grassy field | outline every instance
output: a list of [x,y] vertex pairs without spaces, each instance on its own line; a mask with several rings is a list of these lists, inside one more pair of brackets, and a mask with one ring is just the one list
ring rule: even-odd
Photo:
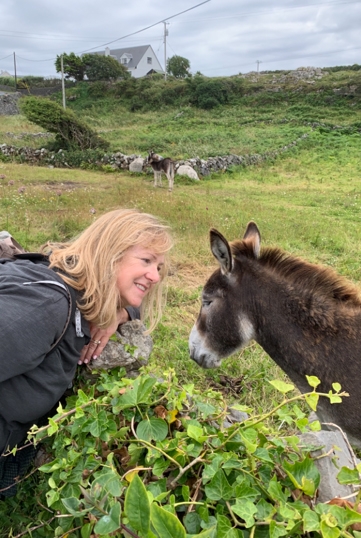
[[[305,104],[257,107],[241,105],[222,107],[208,112],[187,108],[162,112],[131,113],[118,105],[107,105],[108,113],[104,113],[104,103],[99,102],[99,108],[94,104],[84,112],[84,117],[111,142],[113,150],[145,154],[150,147],[178,158],[197,155],[201,157],[231,153],[240,154],[265,152],[282,147],[307,132],[308,138],[272,162],[205,177],[199,182],[176,178],[174,193],[169,194],[165,188],[153,189],[151,175],[43,168],[0,162],[0,229],[7,229],[29,249],[34,249],[48,239],[67,239],[85,227],[98,215],[116,207],[136,207],[165,219],[172,227],[176,241],[169,280],[168,306],[162,322],[154,334],[154,348],[148,369],[160,373],[171,365],[176,369],[179,379],[185,382],[193,381],[200,386],[217,386],[227,393],[230,399],[236,398],[261,409],[271,405],[274,394],[263,381],[283,376],[258,345],[253,345],[238,356],[226,360],[219,370],[206,372],[192,364],[188,356],[188,335],[198,312],[200,291],[208,275],[216,267],[208,246],[208,229],[216,226],[229,240],[239,237],[249,220],[256,220],[265,245],[277,245],[310,261],[329,265],[355,282],[361,281],[360,257],[361,195],[360,131],[348,128],[361,119],[361,112],[349,102],[329,109]],[[5,117],[0,126],[1,142],[14,143],[6,133],[34,133],[40,130],[20,116]],[[334,130],[314,128],[310,124],[313,120],[339,126]],[[29,143],[41,147],[39,140],[28,138]],[[234,380],[242,377],[235,389]]]

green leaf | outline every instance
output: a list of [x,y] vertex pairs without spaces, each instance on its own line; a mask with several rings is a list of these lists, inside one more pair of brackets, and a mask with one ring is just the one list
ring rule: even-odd
[[280,380],[273,380],[268,382],[277,390],[283,394],[287,394],[286,393],[291,391],[295,388],[293,384],[286,383]]
[[286,461],[284,462],[283,466],[287,474],[296,488],[298,488],[306,494],[312,497],[315,493],[320,483],[320,474],[312,458],[307,457],[300,462],[296,461],[295,463],[291,464]]
[[80,500],[79,502],[79,499],[72,497],[68,498],[65,498],[61,500],[68,513],[75,516],[79,517],[88,513],[89,509],[82,509],[82,504]]
[[314,376],[307,376],[306,374],[306,378],[309,385],[313,388],[317,388],[317,387],[321,382],[318,377]]
[[246,428],[248,429],[241,430],[240,429],[239,434],[244,444],[246,449],[249,454],[253,454],[256,450],[257,449],[257,445],[258,435],[256,430],[251,428]]
[[336,382],[337,383],[332,383],[332,387],[335,392],[340,392],[341,390],[341,386],[340,384]]
[[237,499],[235,504],[231,506],[233,512],[244,520],[246,528],[248,528],[254,525],[255,521],[253,516],[257,513],[257,507],[251,501],[247,500],[241,500]]
[[305,394],[305,399],[307,403],[313,411],[316,411],[319,398],[319,395],[315,393],[310,393],[312,394]]
[[285,527],[284,527],[272,520],[270,523],[269,530],[269,537],[272,538],[277,538],[283,536],[287,536],[288,532]]
[[223,470],[219,469],[214,476],[210,482],[205,486],[205,490],[207,497],[211,500],[228,500],[232,497],[233,493],[233,488],[229,484]]
[[187,430],[187,435],[191,438],[200,443],[204,443],[207,440],[208,436],[203,434],[205,433],[204,432],[202,428],[194,425],[188,425]]
[[334,526],[329,526],[327,522],[323,520],[322,520],[320,524],[320,529],[322,537],[323,538],[338,538],[341,534],[341,530]]
[[177,517],[155,503],[151,504],[151,522],[155,530],[158,534],[160,538],[186,538],[186,533],[184,528]]
[[338,403],[342,403],[342,399],[339,395],[333,394],[331,393],[333,392],[329,391],[328,396],[331,404]]
[[126,492],[124,510],[125,508],[125,513],[131,525],[137,530],[145,534],[148,532],[150,524],[150,506],[146,488],[138,475],[135,475]]
[[107,468],[103,468],[102,470],[95,473],[95,477],[94,484],[99,484],[105,491],[109,493],[115,497],[119,497],[122,492],[122,487],[120,478],[118,474],[112,469]]
[[262,521],[266,521],[271,519],[276,512],[276,509],[274,505],[261,498],[259,502],[258,502],[256,506],[257,508],[257,514],[256,519]]
[[158,477],[161,477],[165,471],[166,471],[170,464],[170,461],[162,458],[158,458],[160,459],[157,459],[153,466],[152,472],[154,473],[152,474]]
[[277,481],[276,477],[274,477],[270,480],[269,485],[267,490],[273,500],[286,503],[287,501],[287,496],[282,490],[281,484]]
[[94,528],[94,533],[99,534],[108,534],[120,528],[120,523],[121,507],[120,503],[115,503],[117,504],[113,505],[109,513],[98,520]]
[[340,484],[358,484],[360,481],[359,473],[357,469],[350,469],[344,466],[343,466],[340,471],[337,475],[337,480],[338,480]]
[[192,534],[196,534],[200,532],[201,528],[201,519],[199,515],[195,512],[189,512],[191,513],[187,513],[183,519],[183,523],[186,529],[187,533]]
[[232,528],[232,526],[230,520],[226,517],[218,514],[217,519],[217,538],[238,538],[238,534],[236,530]]
[[84,525],[83,525],[80,532],[81,534],[81,538],[90,538],[90,537],[92,533],[93,525],[92,523],[88,523]]
[[150,419],[146,419],[141,421],[138,425],[136,431],[137,436],[141,439],[149,442],[150,440],[160,441],[164,440],[168,434],[168,426],[165,420],[159,418],[151,417]]
[[319,531],[320,527],[320,522],[319,517],[314,511],[310,510],[306,510],[304,514],[303,515],[303,526],[304,532],[306,532]]

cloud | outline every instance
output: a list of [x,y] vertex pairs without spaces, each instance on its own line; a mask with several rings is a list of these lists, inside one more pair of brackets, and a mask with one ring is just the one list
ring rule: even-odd
[[[259,60],[261,70],[294,69],[300,66],[312,65],[317,67],[358,63],[361,49],[361,33],[359,29],[361,14],[361,4],[355,0],[343,1],[332,0],[320,2],[309,0],[307,4],[296,0],[276,0],[270,5],[268,0],[255,0],[252,4],[243,0],[213,0],[179,15],[199,2],[155,0],[133,0],[131,4],[110,0],[104,3],[93,0],[63,0],[61,4],[44,0],[32,0],[32,2],[2,2],[0,6],[0,70],[14,71],[14,51],[19,76],[28,74],[48,76],[55,75],[54,61],[57,55],[63,52],[74,52],[78,54],[86,50],[104,50],[106,43],[113,41],[111,48],[151,44],[163,66],[164,47],[163,43],[164,25],[161,21],[168,20],[167,57],[175,54],[186,57],[190,61],[192,72],[200,71],[207,76],[229,75],[255,70]],[[137,32],[158,22],[152,28],[120,40],[118,38]]]

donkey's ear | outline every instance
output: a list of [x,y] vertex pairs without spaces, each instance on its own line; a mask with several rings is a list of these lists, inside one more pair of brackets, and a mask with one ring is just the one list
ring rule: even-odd
[[232,271],[233,264],[233,260],[229,244],[222,234],[215,229],[210,229],[210,242],[211,250],[213,254],[220,264],[222,273],[227,274]]
[[247,224],[247,227],[243,237],[243,241],[245,241],[252,249],[256,258],[258,258],[260,254],[261,235],[257,226],[255,222],[251,221]]

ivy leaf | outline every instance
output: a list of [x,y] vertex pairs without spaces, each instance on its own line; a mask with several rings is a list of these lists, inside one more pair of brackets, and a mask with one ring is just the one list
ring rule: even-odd
[[317,388],[317,387],[321,382],[318,377],[314,376],[307,376],[306,374],[306,378],[309,385],[313,388]]
[[341,530],[334,526],[329,526],[328,522],[324,520],[322,520],[320,524],[320,528],[321,534],[323,538],[338,538],[341,534]]
[[341,386],[340,384],[336,382],[337,383],[332,383],[332,387],[335,392],[340,392],[341,390]]
[[183,519],[183,523],[185,527],[188,534],[192,534],[193,535],[198,533],[201,529],[201,519],[199,515],[195,512],[190,512],[185,515]]
[[119,410],[124,409],[128,407],[132,407],[136,406],[141,403],[150,403],[150,397],[153,391],[153,387],[157,381],[155,378],[140,376],[134,380],[132,386],[128,387],[126,392],[118,399],[116,407],[118,411]]
[[211,500],[228,500],[232,497],[233,493],[233,488],[229,484],[223,470],[219,469],[214,476],[210,482],[205,486],[205,490],[207,497]]
[[310,393],[312,394],[305,394],[305,399],[307,403],[313,411],[316,411],[319,398],[319,395],[315,393]]
[[361,514],[352,509],[347,506],[343,507],[335,505],[329,505],[329,511],[337,520],[340,527],[345,528],[352,525],[357,523],[361,523]]
[[248,528],[254,525],[255,521],[253,516],[257,513],[257,507],[251,501],[247,500],[241,500],[237,499],[235,504],[231,506],[233,512],[244,520],[246,528]]
[[177,517],[163,508],[159,506],[154,502],[151,506],[150,515],[151,513],[151,522],[155,530],[158,534],[160,538],[186,538],[186,533],[184,528]]
[[236,530],[232,528],[231,521],[230,523],[229,519],[224,516],[218,514],[217,519],[217,538],[238,538],[238,534]]
[[103,467],[102,470],[95,473],[95,483],[99,484],[107,492],[115,497],[119,497],[122,492],[122,487],[119,475],[112,469]]
[[313,496],[320,483],[320,474],[312,458],[306,457],[303,461],[292,463],[284,462],[283,466],[288,476],[291,480],[295,487],[303,491],[306,495]]
[[82,504],[80,500],[76,498],[72,497],[68,497],[70,498],[65,498],[61,500],[62,502],[69,514],[79,517],[88,513],[89,509],[83,509],[81,508]]
[[117,504],[113,505],[109,513],[98,520],[94,528],[94,533],[102,535],[110,533],[120,528],[120,523],[121,507],[120,503],[115,503]]
[[160,441],[164,440],[168,434],[168,426],[165,420],[158,418],[151,417],[150,419],[145,419],[141,421],[138,425],[136,430],[137,436],[141,439],[149,442],[150,440]]
[[278,525],[277,525],[276,521],[272,520],[270,523],[269,530],[269,537],[272,538],[276,538],[287,535],[289,533],[288,532],[285,527]]
[[359,483],[360,479],[359,477],[359,473],[357,469],[350,469],[344,466],[343,466],[340,471],[337,475],[337,479],[339,483],[343,485],[346,484],[355,484]]
[[273,380],[268,382],[280,392],[284,394],[291,391],[295,388],[293,384],[286,383],[280,380]]
[[125,513],[130,523],[134,528],[142,533],[147,534],[149,530],[150,522],[150,506],[146,488],[137,474],[133,479],[126,491],[124,509],[125,509]]
[[328,396],[331,404],[338,403],[342,403],[342,399],[339,395],[331,393],[333,392],[331,391],[329,391]]
[[187,430],[187,435],[199,443],[203,443],[207,440],[208,436],[203,434],[205,433],[204,432],[202,428],[191,424],[192,425],[188,425]]
[[319,517],[315,512],[311,510],[307,510],[303,515],[303,526],[304,532],[320,531],[320,522]]

